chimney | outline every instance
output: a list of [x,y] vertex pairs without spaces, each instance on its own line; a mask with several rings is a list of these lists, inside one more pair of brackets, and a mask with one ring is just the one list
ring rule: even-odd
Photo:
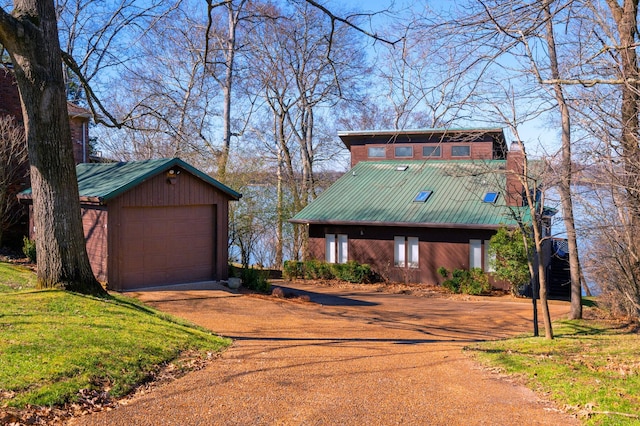
[[512,142],[506,157],[506,191],[505,198],[508,206],[517,207],[523,206],[524,202],[523,194],[524,188],[522,181],[524,170],[525,155],[524,150],[524,146],[516,142]]

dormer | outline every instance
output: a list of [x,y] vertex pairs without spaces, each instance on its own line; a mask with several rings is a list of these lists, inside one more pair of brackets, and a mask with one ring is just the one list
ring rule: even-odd
[[396,130],[352,131],[338,132],[338,135],[351,153],[351,168],[361,161],[396,160],[415,160],[432,159],[441,160],[498,159],[502,160],[506,158],[507,146],[503,130],[499,128],[477,128],[475,129],[430,129]]

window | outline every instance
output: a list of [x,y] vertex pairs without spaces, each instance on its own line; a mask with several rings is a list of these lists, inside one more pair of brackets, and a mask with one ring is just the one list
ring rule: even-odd
[[399,147],[395,147],[395,157],[413,157],[413,148],[410,146],[403,147],[401,146],[397,146]]
[[397,267],[403,267],[407,266],[410,268],[419,268],[419,241],[417,237],[412,237],[396,236],[394,239],[394,265]]
[[484,271],[487,272],[495,272],[494,268],[491,265],[492,261],[494,261],[495,257],[495,253],[491,254],[490,251],[490,241],[485,239],[484,244]]
[[325,234],[325,258],[326,262],[331,263],[347,263],[348,259],[348,239],[347,235],[341,234]]
[[497,200],[499,193],[497,192],[486,192],[483,198],[483,202],[486,203],[495,203]]
[[419,268],[419,245],[417,237],[407,237],[407,252],[408,268]]
[[423,149],[423,156],[428,157],[440,157],[441,155],[441,150],[440,146],[424,146]]
[[420,191],[416,196],[413,201],[423,203],[427,201],[433,192],[434,191],[426,190],[424,191]]
[[469,255],[470,253],[469,262],[469,268],[482,268],[482,240],[470,240],[469,247],[470,245]]
[[470,146],[468,145],[461,145],[459,146],[452,146],[451,149],[451,156],[454,157],[469,157],[470,155]]
[[385,147],[369,147],[368,150],[368,157],[373,158],[385,158],[386,156],[386,151]]

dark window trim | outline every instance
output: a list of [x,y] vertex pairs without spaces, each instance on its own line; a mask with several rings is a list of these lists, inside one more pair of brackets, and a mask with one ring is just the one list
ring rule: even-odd
[[[423,157],[442,157],[442,150],[440,145],[427,145],[422,147],[422,153]],[[437,154],[425,154],[424,150],[426,149],[424,148],[430,148],[437,152]]]
[[[382,146],[381,147],[373,146],[368,146],[367,149],[367,157],[370,158],[386,158],[387,154],[386,151],[386,147]],[[372,149],[381,149],[383,153],[383,155],[379,156],[374,156],[370,155],[370,150]]]
[[[413,158],[414,156],[414,151],[413,146],[409,145],[410,146],[395,146],[394,149],[394,158]],[[397,155],[397,149],[400,148],[407,148],[411,149],[411,154],[409,155]]]
[[[451,157],[470,157],[471,155],[471,146],[469,145],[454,145],[452,146],[451,147]],[[459,147],[466,147],[468,150],[468,154],[464,155],[455,155],[454,152],[454,148],[458,148]]]

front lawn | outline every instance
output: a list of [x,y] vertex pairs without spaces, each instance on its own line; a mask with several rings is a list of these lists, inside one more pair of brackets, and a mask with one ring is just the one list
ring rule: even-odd
[[194,351],[204,356],[223,350],[230,344],[230,340],[221,338],[207,331],[171,317],[146,306],[132,298],[116,295],[105,298],[97,298],[56,290],[28,290],[16,291],[16,276],[30,280],[29,273],[12,265],[0,263],[0,354],[0,407],[23,407],[29,404],[42,406],[59,405],[76,400],[82,389],[107,390],[112,397],[123,396],[150,377],[161,366],[176,359],[184,351]]
[[498,368],[507,373],[521,377],[530,387],[548,394],[560,407],[577,414],[587,425],[615,425],[640,424],[640,336],[636,326],[611,322],[581,320],[577,321],[561,321],[554,323],[555,340],[547,340],[540,338],[526,337],[481,343],[465,348],[484,363]]
[[36,276],[33,271],[26,267],[3,262],[0,262],[0,293],[4,293],[9,292],[35,288],[36,284]]

